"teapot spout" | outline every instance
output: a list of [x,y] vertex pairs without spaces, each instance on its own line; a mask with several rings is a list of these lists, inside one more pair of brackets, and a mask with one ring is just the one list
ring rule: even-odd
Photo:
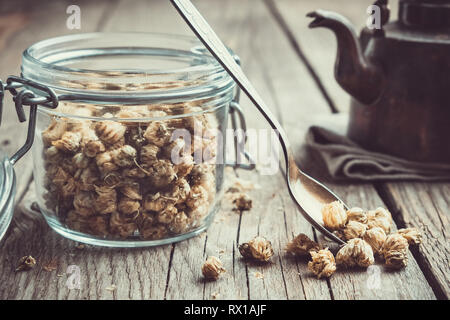
[[322,10],[318,10],[307,14],[307,16],[315,19],[309,25],[310,28],[314,28],[323,27],[332,30],[336,36],[338,49],[335,67],[335,78],[342,88],[352,96],[363,104],[370,105],[377,101],[381,95],[385,85],[385,79],[384,74],[380,67],[368,62],[363,53],[358,38],[354,29],[348,19],[336,13]]

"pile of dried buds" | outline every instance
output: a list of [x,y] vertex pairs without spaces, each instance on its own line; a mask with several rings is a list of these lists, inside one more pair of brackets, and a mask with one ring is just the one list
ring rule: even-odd
[[333,230],[337,236],[347,242],[337,253],[335,258],[328,248],[323,248],[304,234],[300,234],[289,243],[286,249],[288,253],[298,256],[305,256],[310,255],[312,260],[308,264],[308,268],[319,278],[332,276],[338,264],[344,267],[361,267],[366,268],[374,263],[376,255],[383,259],[387,267],[398,269],[405,267],[408,261],[408,245],[418,245],[421,241],[421,234],[416,228],[401,229],[390,235],[392,220],[390,212],[383,208],[367,211],[359,208],[345,209],[342,203],[336,201],[323,206],[322,213],[324,224],[329,230]]
[[[63,103],[55,111],[63,115],[52,119],[51,123],[41,134],[44,149],[46,210],[54,214],[71,229],[106,238],[117,238],[140,237],[144,239],[159,239],[182,233],[199,226],[212,207],[216,194],[215,161],[217,145],[216,135],[218,124],[214,114],[202,112],[201,103],[186,102],[169,105],[108,106],[80,105],[72,103]],[[190,141],[173,133],[179,128],[189,132]],[[199,153],[203,161],[193,161]]]

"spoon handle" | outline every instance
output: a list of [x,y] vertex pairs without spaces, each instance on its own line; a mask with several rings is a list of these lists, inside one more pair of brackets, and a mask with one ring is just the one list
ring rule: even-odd
[[285,155],[286,163],[292,154],[288,140],[285,132],[281,125],[253,86],[217,35],[198,11],[193,5],[190,0],[171,0],[172,3],[183,18],[204,45],[230,75],[253,103],[263,115],[272,128],[277,131]]

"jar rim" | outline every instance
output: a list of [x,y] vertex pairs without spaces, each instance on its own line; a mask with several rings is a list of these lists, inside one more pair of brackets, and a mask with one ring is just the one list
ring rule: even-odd
[[[229,91],[235,87],[234,81],[198,39],[192,36],[172,34],[140,32],[94,32],[60,36],[40,41],[25,49],[22,56],[22,76],[50,87],[59,93],[73,95],[83,101],[95,101],[107,103],[115,102],[135,104],[140,103],[151,103],[159,101],[194,99],[203,99],[214,96],[218,92]],[[66,86],[67,81],[72,82],[125,85],[130,83],[141,85],[150,83],[146,90],[133,90],[127,91],[77,88]],[[115,61],[125,60],[131,67],[125,68],[102,68],[101,63],[112,65]],[[175,67],[154,68],[140,67],[140,62],[152,65],[154,61],[161,63],[173,64]],[[173,87],[157,86],[165,83],[174,83]],[[113,62],[106,62],[109,58]],[[86,67],[90,65],[96,68]]]

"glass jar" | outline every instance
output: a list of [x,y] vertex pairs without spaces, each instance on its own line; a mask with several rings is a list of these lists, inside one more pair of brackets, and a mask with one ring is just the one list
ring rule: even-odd
[[224,175],[226,131],[230,106],[237,106],[233,100],[237,94],[234,81],[230,77],[195,37],[141,33],[87,33],[54,38],[36,43],[24,51],[22,67],[25,88],[37,96],[48,88],[60,100],[56,109],[38,105],[33,151],[34,173],[39,207],[48,224],[57,232],[70,239],[96,245],[119,247],[134,247],[159,245],[182,240],[202,232],[208,227],[220,205]]
[[12,165],[6,155],[0,150],[0,239],[4,236],[11,221],[12,217],[14,201],[16,180]]

